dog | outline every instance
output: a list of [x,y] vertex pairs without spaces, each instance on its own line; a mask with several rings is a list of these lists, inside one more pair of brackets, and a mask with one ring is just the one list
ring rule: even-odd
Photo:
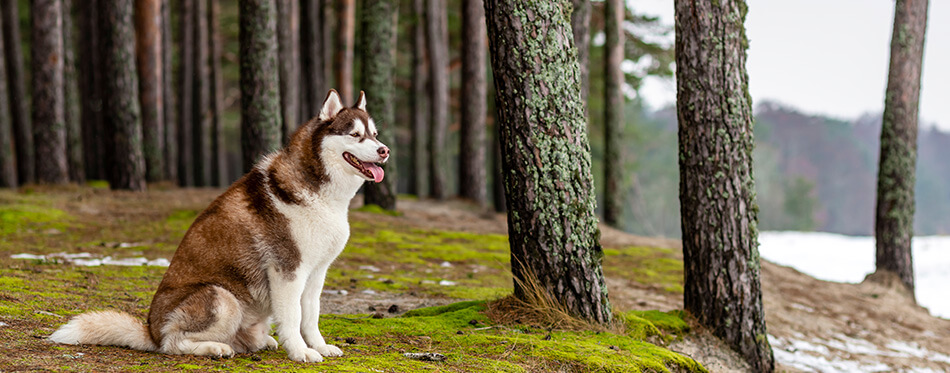
[[330,90],[319,115],[297,129],[286,147],[260,160],[251,171],[236,182],[197,217],[183,238],[152,300],[147,325],[127,313],[111,311],[94,312],[78,315],[51,335],[49,340],[65,344],[115,345],[170,354],[187,354],[222,357],[279,347],[277,342],[270,334],[272,320],[277,323],[277,334],[290,359],[302,362],[321,362],[325,356],[343,356],[339,347],[327,344],[318,327],[321,293],[328,268],[344,248],[349,236],[348,204],[365,181],[381,182],[384,177],[383,165],[389,158],[389,148],[378,140],[376,125],[367,112],[365,95],[362,91],[356,105],[345,109],[336,90]]

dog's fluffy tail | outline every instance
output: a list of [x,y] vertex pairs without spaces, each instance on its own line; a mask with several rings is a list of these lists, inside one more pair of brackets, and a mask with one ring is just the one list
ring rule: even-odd
[[157,347],[150,337],[147,327],[134,317],[126,313],[111,311],[102,311],[81,314],[75,317],[52,334],[49,338],[53,342],[65,344],[80,344],[121,346],[144,351],[155,351]]

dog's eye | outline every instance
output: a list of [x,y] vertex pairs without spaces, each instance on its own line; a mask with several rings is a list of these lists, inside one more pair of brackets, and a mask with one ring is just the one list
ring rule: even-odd
[[349,135],[353,137],[356,138],[360,137],[359,133],[354,132]]

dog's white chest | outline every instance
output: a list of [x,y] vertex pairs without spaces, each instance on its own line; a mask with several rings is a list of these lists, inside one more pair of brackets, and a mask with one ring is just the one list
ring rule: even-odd
[[336,208],[318,204],[309,206],[287,206],[285,212],[292,237],[300,251],[302,260],[312,265],[318,265],[335,259],[342,251],[349,237],[349,228],[347,212],[346,208]]

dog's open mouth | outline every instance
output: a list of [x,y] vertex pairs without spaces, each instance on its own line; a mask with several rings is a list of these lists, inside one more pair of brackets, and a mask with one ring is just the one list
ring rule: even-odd
[[355,156],[348,152],[344,152],[343,157],[347,162],[355,168],[362,174],[368,178],[374,180],[374,182],[378,183],[382,181],[384,177],[384,170],[378,165],[372,162],[364,162],[360,160]]

